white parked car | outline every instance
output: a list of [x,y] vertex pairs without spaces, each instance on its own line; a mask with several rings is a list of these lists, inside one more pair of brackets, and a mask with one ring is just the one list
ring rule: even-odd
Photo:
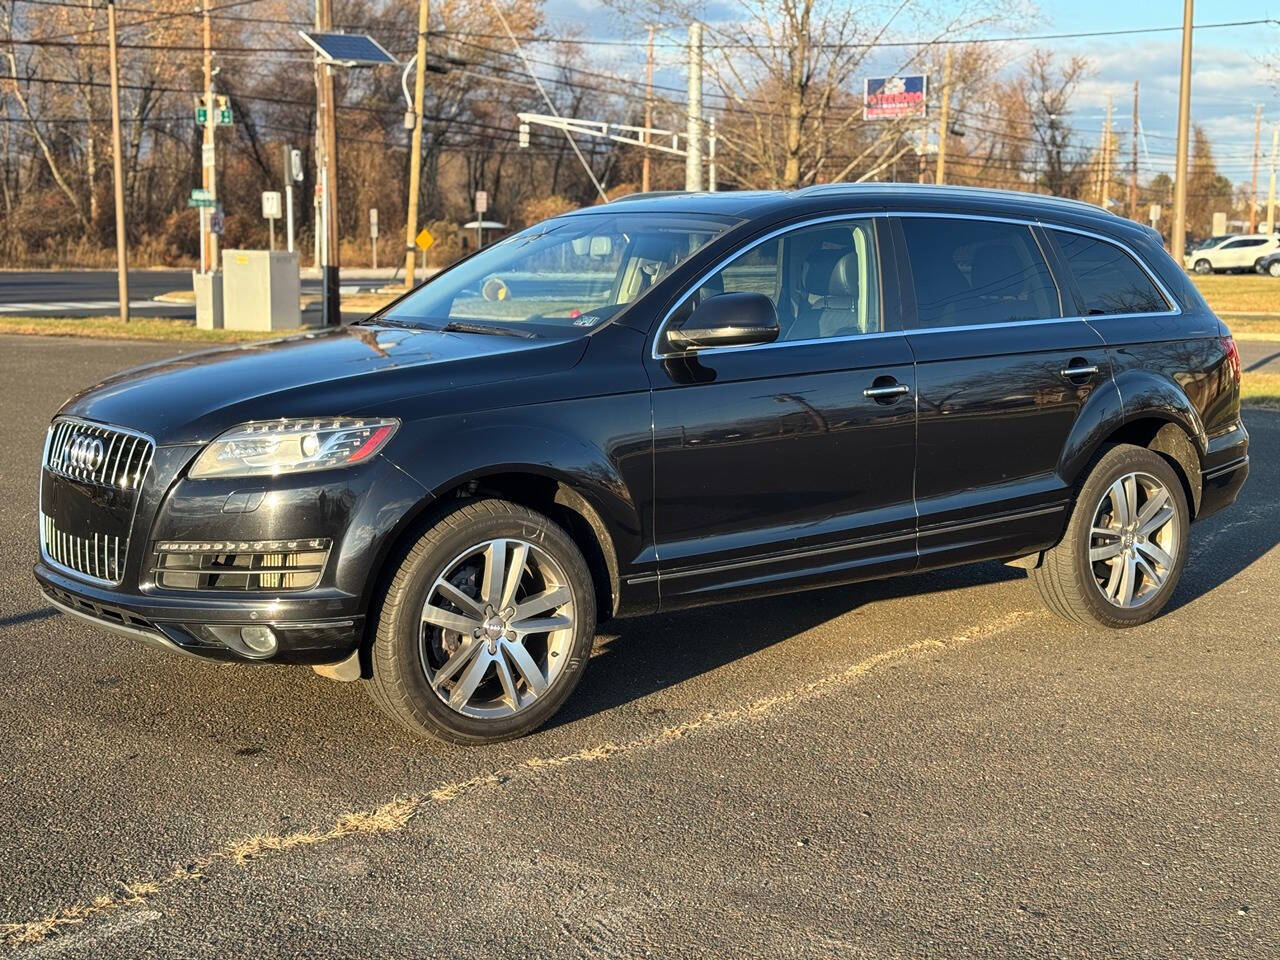
[[1222,239],[1218,242],[1188,252],[1184,257],[1184,266],[1198,274],[1228,271],[1256,271],[1261,261],[1280,248],[1280,234],[1244,234]]

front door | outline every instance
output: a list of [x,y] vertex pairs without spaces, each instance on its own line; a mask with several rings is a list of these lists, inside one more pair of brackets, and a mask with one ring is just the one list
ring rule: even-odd
[[903,216],[898,223],[915,302],[908,338],[917,361],[918,409],[918,463],[916,482],[921,568],[964,561],[1017,556],[1051,544],[1060,534],[1071,502],[1071,489],[1059,471],[1064,450],[1086,400],[1094,389],[1113,389],[1104,341],[1081,316],[1064,316],[1074,305],[1058,288],[1048,266],[1037,230],[1026,223],[967,217]]
[[900,328],[900,303],[881,283],[886,220],[873,218],[831,218],[754,241],[720,269],[703,278],[673,310],[675,317],[708,297],[735,291],[761,291],[777,305],[780,327],[779,339],[770,345],[679,352],[658,331],[651,364],[653,382],[655,523],[662,608],[693,602],[782,591],[794,587],[912,570],[916,562],[912,484],[915,456],[915,376],[911,350]]

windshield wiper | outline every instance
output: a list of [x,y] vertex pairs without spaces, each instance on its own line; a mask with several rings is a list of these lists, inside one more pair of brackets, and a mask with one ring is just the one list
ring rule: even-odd
[[444,332],[453,332],[490,335],[509,336],[524,339],[537,339],[536,335],[530,332],[517,330],[506,326],[484,324],[456,321],[452,321],[440,328]]

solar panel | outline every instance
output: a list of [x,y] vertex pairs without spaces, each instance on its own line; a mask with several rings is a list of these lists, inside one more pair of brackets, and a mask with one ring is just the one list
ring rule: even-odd
[[326,33],[299,31],[300,36],[317,51],[322,60],[348,66],[365,66],[396,65],[398,61],[370,36],[362,34]]

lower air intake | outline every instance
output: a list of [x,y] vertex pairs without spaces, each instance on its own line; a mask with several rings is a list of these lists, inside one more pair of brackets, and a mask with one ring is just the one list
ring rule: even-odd
[[322,575],[331,547],[330,539],[304,539],[269,541],[160,541],[155,546],[156,563],[152,571],[157,587],[179,590],[269,591],[273,592],[305,590],[317,585]]

